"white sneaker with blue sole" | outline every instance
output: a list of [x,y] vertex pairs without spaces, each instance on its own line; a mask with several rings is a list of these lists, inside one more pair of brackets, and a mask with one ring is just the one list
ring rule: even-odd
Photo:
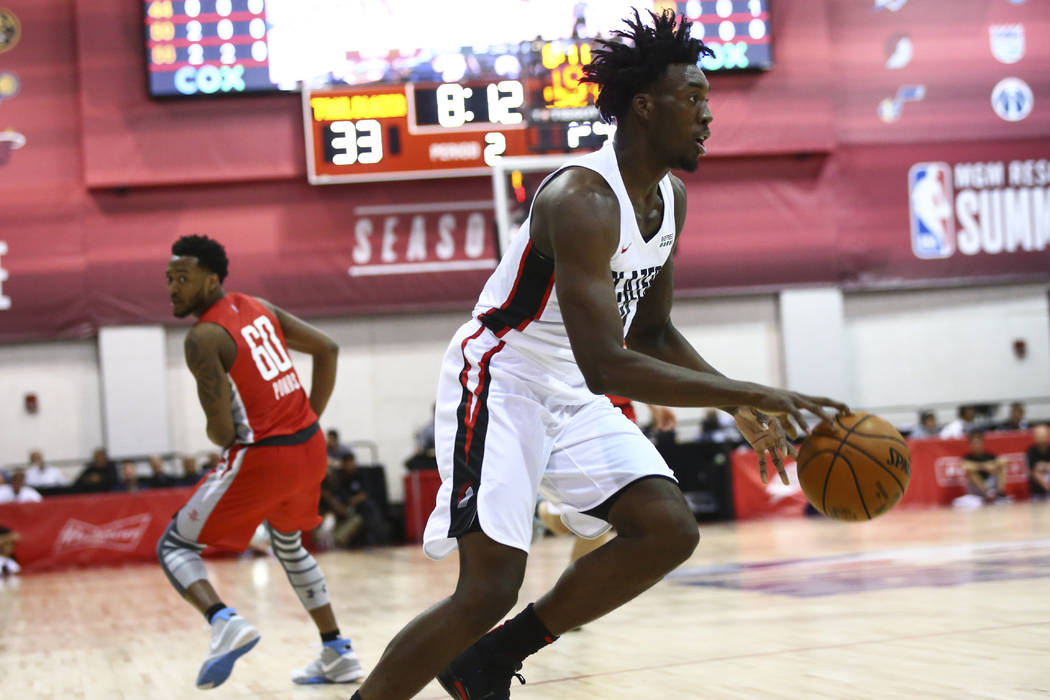
[[293,672],[292,681],[297,684],[346,683],[352,682],[362,679],[365,674],[358,658],[349,639],[340,638],[323,644],[319,657],[304,668]]
[[217,613],[212,619],[212,637],[208,655],[201,666],[196,683],[198,689],[212,689],[222,684],[230,676],[235,661],[254,647],[260,639],[260,634],[256,628],[230,608],[225,608]]

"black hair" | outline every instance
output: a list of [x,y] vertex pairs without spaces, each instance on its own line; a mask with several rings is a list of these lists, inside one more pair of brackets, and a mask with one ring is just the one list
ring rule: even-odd
[[613,32],[614,39],[609,41],[598,39],[599,48],[593,49],[593,60],[583,68],[585,76],[582,81],[598,84],[600,90],[596,105],[603,120],[610,123],[613,118],[620,119],[626,114],[632,98],[662,77],[669,64],[696,64],[701,56],[713,56],[714,52],[700,40],[690,36],[692,22],[683,17],[679,20],[673,10],[667,8],[659,15],[650,10],[653,26],[643,24],[637,9],[633,9],[634,18],[623,19],[630,31],[617,30]]
[[224,247],[218,242],[206,236],[200,235],[187,235],[179,238],[172,246],[171,251],[173,255],[195,257],[199,266],[204,268],[218,275],[220,283],[224,281],[228,273],[228,259]]

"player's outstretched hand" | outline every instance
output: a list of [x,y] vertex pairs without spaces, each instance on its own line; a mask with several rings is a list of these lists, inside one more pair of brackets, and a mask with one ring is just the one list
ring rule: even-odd
[[784,485],[789,483],[783,462],[783,455],[797,457],[797,450],[791,441],[809,433],[808,426],[802,411],[807,410],[818,416],[823,421],[831,421],[831,416],[826,409],[830,408],[847,415],[850,411],[846,404],[824,397],[810,396],[788,391],[773,389],[754,406],[739,408],[734,414],[738,428],[744,437],[758,454],[761,480],[763,484],[767,483],[767,457],[772,460]]

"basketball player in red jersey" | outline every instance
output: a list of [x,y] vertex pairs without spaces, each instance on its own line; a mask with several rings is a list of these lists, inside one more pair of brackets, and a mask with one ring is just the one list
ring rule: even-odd
[[[227,680],[236,659],[253,648],[261,634],[222,601],[209,582],[200,554],[206,544],[243,551],[260,523],[266,523],[276,557],[322,636],[322,651],[317,659],[291,676],[295,683],[354,682],[364,675],[350,640],[340,636],[321,569],[301,544],[301,530],[317,527],[320,486],[327,469],[326,445],[317,423],[334,387],[339,346],[321,331],[263,300],[224,291],[222,285],[229,267],[224,247],[206,236],[185,236],[175,241],[165,275],[175,317],[197,316],[198,320],[185,337],[185,359],[197,382],[199,400],[207,418],[207,436],[224,450],[221,461],[200,483],[157,543],[159,563],[178,592],[207,618],[212,630],[210,649],[196,679],[197,688],[212,689]],[[313,371],[310,395],[304,391],[289,355],[288,348],[312,355]]]
[[[408,700],[434,677],[457,700],[505,700],[525,658],[555,641],[561,634],[610,612],[643,592],[692,555],[699,539],[696,521],[663,459],[641,432],[601,394],[609,393],[660,406],[721,407],[734,415],[743,435],[758,449],[763,482],[769,457],[787,484],[782,455],[793,451],[785,436],[807,431],[804,410],[829,421],[828,409],[849,410],[840,402],[725,377],[705,361],[670,321],[674,250],[685,219],[686,188],[669,170],[696,170],[710,132],[709,83],[696,62],[711,52],[670,9],[645,24],[636,11],[617,41],[601,42],[584,72],[599,88],[598,111],[617,126],[614,139],[597,152],[574,158],[544,181],[525,220],[480,295],[470,320],[460,328],[447,349],[439,382],[435,415],[435,450],[443,482],[424,534],[424,552],[438,558],[459,547],[459,578],[455,592],[412,620],[391,642],[353,700]],[[561,522],[580,536],[597,537],[614,525],[618,536],[570,565],[552,589],[497,629],[489,631],[515,604],[525,571],[537,493],[561,505]]]

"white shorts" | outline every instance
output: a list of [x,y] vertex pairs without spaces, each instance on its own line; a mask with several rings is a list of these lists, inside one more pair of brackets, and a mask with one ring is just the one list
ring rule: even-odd
[[562,507],[561,519],[569,529],[583,537],[596,538],[611,527],[607,522],[584,512],[601,505],[629,484],[648,476],[675,478],[657,450],[633,423],[604,396],[595,396],[589,403],[560,403],[543,385],[545,371],[474,320],[457,331],[444,358],[435,407],[435,449],[442,483],[424,534],[424,552],[435,560],[446,556],[456,548],[458,537],[478,528],[495,541],[528,552],[533,531],[534,512],[538,494]]

